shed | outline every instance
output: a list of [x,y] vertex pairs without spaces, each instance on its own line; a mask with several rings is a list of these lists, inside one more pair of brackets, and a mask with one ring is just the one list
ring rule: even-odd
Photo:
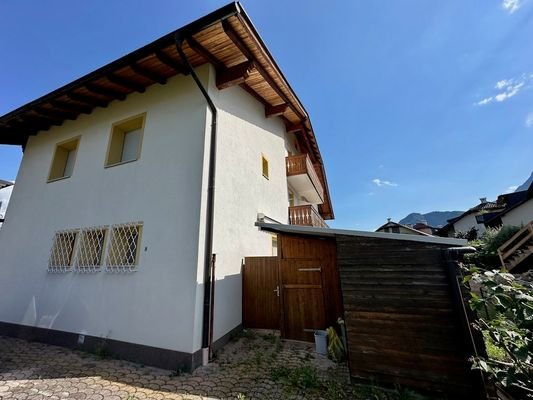
[[454,296],[453,282],[457,277],[449,274],[445,250],[466,245],[466,240],[417,235],[397,234],[308,227],[258,222],[258,228],[278,234],[278,256],[246,258],[243,277],[243,322],[245,327],[279,329],[284,339],[311,340],[313,331],[336,325],[337,317],[343,317],[346,323],[350,373],[352,379],[390,384],[397,384],[462,396],[478,392],[468,361],[470,348],[463,331],[461,309]]

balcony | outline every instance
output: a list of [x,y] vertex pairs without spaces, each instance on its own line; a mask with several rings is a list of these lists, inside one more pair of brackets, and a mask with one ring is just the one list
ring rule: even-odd
[[286,157],[286,170],[288,182],[300,195],[306,198],[307,202],[314,204],[322,204],[324,201],[324,189],[312,164],[307,154],[300,154]]
[[328,228],[328,226],[313,206],[309,205],[302,205],[300,206],[295,206],[289,207],[289,223],[292,225],[308,226],[317,227]]

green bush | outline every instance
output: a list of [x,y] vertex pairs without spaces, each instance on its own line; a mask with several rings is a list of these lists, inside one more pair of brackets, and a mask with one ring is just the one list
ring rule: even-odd
[[466,263],[473,264],[480,268],[487,269],[497,269],[501,268],[501,262],[497,252],[498,248],[506,242],[520,230],[521,228],[514,226],[505,226],[501,228],[490,228],[478,239],[470,241],[468,244],[476,248],[476,253],[470,254],[465,256]]
[[[482,297],[472,292],[470,303],[471,308],[477,313],[478,317],[473,326],[482,331],[484,336],[488,337],[487,346],[488,358],[480,357],[473,359],[474,367],[483,370],[492,381],[503,386],[520,398],[533,394],[533,286],[527,282],[519,282],[516,277],[511,274],[495,270],[482,272],[473,266],[470,271],[470,275],[465,276],[465,282],[474,283],[482,288]],[[484,318],[480,317],[487,309],[492,310]]]

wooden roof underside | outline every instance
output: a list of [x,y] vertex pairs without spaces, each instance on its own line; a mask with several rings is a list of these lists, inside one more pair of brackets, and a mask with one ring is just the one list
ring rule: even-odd
[[66,120],[75,120],[80,114],[89,114],[97,107],[107,107],[110,102],[125,100],[129,93],[143,92],[153,84],[165,84],[168,79],[178,74],[187,74],[188,70],[184,61],[180,59],[173,36],[178,32],[184,36],[182,48],[193,68],[210,62],[216,69],[217,86],[220,90],[237,84],[264,105],[266,117],[281,117],[289,132],[295,132],[302,150],[309,153],[312,162],[319,167],[319,176],[326,189],[326,202],[320,206],[322,215],[327,219],[334,218],[322,158],[307,113],[284,77],[245,13],[237,3],[233,3],[187,26],[169,34],[93,72],[5,115],[0,118],[0,144],[26,145],[27,137],[63,124]]

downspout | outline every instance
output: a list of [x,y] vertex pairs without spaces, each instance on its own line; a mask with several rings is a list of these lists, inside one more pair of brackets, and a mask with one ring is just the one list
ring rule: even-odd
[[213,297],[214,289],[214,279],[213,272],[214,268],[215,256],[212,252],[213,248],[214,202],[216,159],[217,117],[217,110],[215,105],[196,73],[185,53],[182,49],[182,44],[184,39],[179,31],[175,35],[175,41],[178,54],[183,61],[210,108],[211,114],[210,148],[209,152],[208,183],[206,218],[205,247],[204,252],[204,291],[203,314],[202,343],[202,348],[204,352],[204,364],[212,342],[213,316],[213,311],[214,301]]

